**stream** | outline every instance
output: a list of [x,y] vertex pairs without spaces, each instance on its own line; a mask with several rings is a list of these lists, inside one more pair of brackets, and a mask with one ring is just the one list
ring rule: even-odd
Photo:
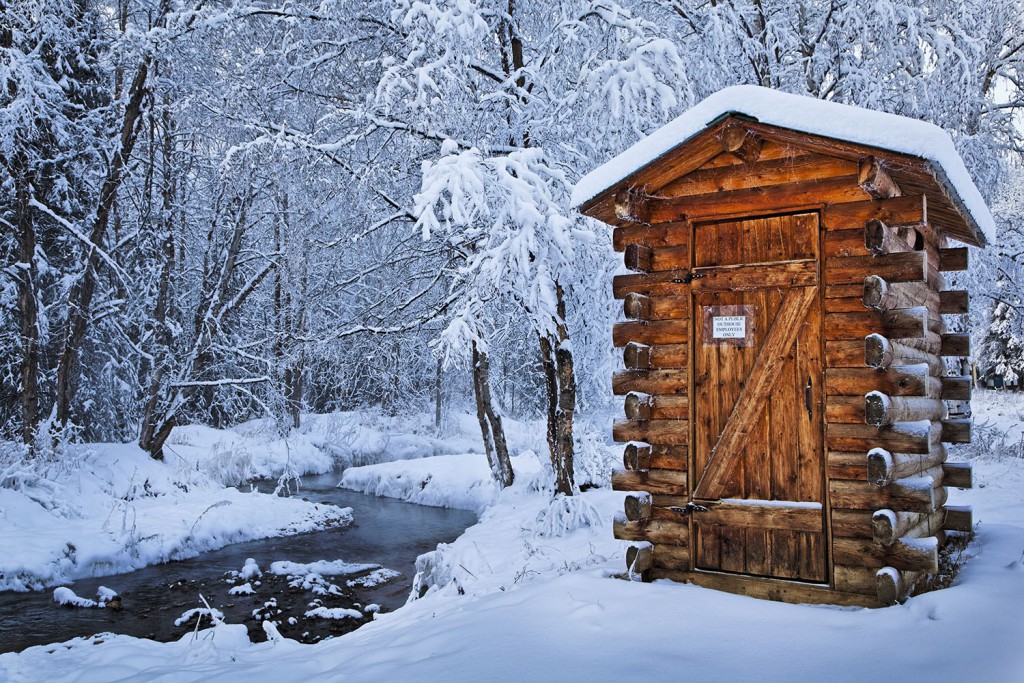
[[[417,556],[434,549],[438,543],[451,542],[477,520],[474,512],[421,506],[336,488],[340,472],[304,477],[296,497],[353,508],[354,523],[349,527],[234,544],[185,560],[147,567],[130,573],[78,580],[69,586],[79,597],[95,598],[100,585],[114,590],[122,598],[123,610],[66,607],[55,603],[52,589],[34,593],[0,593],[0,652],[18,651],[31,646],[64,641],[71,638],[109,632],[167,641],[178,639],[196,627],[194,621],[176,627],[175,622],[186,610],[204,607],[200,595],[223,614],[227,623],[246,623],[253,641],[267,638],[254,610],[260,610],[261,617],[278,621],[282,635],[309,643],[350,631],[373,617],[367,613],[363,619],[304,619],[305,612],[318,599],[325,608],[360,609],[373,603],[390,612],[404,604],[409,594]],[[375,587],[346,586],[346,576],[323,576],[327,583],[336,585],[329,595],[317,595],[302,587],[290,587],[285,577],[273,577],[266,572],[272,562],[281,560],[305,563],[320,560],[371,563],[399,572],[400,576]],[[229,589],[245,581],[227,582],[228,572],[241,570],[247,558],[254,558],[264,573],[255,595],[229,595]]]

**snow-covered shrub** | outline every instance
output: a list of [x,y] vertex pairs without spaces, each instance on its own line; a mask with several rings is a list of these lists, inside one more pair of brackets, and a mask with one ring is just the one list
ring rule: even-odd
[[222,440],[214,444],[210,457],[200,464],[202,471],[212,480],[223,486],[238,486],[252,479],[254,475],[253,457],[242,442]]
[[602,516],[595,507],[585,500],[578,496],[567,497],[559,494],[553,498],[547,506],[538,513],[535,519],[532,531],[535,536],[544,538],[561,537],[583,527],[599,527],[603,525]]
[[947,446],[950,460],[975,459],[985,457],[1005,457],[1024,458],[1024,435],[1014,440],[1011,435],[992,422],[983,421],[973,423],[971,435],[971,442],[966,444],[951,444]]
[[608,430],[597,423],[587,419],[578,419],[574,428],[575,445],[574,470],[576,485],[583,490],[592,487],[604,488],[610,486],[611,472],[617,461],[616,448],[607,443]]

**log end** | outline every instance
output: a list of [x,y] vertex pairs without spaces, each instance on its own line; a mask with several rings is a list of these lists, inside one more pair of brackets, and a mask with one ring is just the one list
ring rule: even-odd
[[630,546],[626,549],[626,565],[629,578],[635,581],[646,581],[646,574],[653,565],[653,545],[648,542],[640,542]]

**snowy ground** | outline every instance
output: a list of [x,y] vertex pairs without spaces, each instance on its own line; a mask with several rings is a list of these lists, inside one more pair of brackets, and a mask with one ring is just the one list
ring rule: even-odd
[[38,590],[84,577],[119,573],[166,561],[184,558],[241,541],[321,529],[351,522],[349,511],[254,491],[245,483],[259,477],[295,490],[304,474],[327,472],[341,466],[472,450],[480,439],[474,423],[462,415],[439,439],[432,427],[424,417],[387,419],[354,413],[305,416],[303,427],[282,439],[269,421],[253,421],[227,431],[195,426],[175,428],[165,450],[165,460],[158,463],[131,444],[97,444],[73,446],[53,462],[41,461],[30,466],[0,462],[0,590]]
[[[253,646],[243,626],[227,624],[166,644],[121,636],[102,636],[0,656],[0,681],[194,681],[264,679],[283,681],[562,680],[781,680],[1024,681],[1024,512],[1024,459],[1009,447],[974,457],[976,488],[952,493],[952,504],[973,504],[978,530],[969,561],[951,588],[910,599],[905,605],[875,610],[779,604],[666,582],[643,584],[608,578],[622,569],[624,545],[611,539],[610,519],[621,506],[622,494],[593,489],[571,501],[554,500],[543,489],[543,464],[523,454],[518,478],[459,540],[421,558],[419,584],[424,597],[343,637],[309,646],[281,639]],[[412,499],[429,489],[436,503],[449,491],[449,504],[476,505],[464,492],[489,476],[482,456],[383,465],[350,475],[351,480]],[[1019,396],[983,394],[974,404],[979,421],[1017,428]]]

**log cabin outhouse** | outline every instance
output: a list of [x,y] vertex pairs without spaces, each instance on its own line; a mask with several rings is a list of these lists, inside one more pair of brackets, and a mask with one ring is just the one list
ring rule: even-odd
[[624,397],[625,419],[614,422],[613,439],[624,444],[624,467],[613,474],[613,488],[629,492],[613,528],[617,538],[636,542],[626,552],[629,571],[646,579],[668,578],[770,599],[872,606],[902,601],[922,577],[935,572],[946,533],[972,529],[971,509],[947,504],[949,487],[971,487],[971,466],[947,461],[945,444],[969,442],[971,381],[957,361],[969,355],[969,336],[946,328],[969,310],[967,292],[947,289],[943,273],[967,269],[968,246],[983,247],[994,221],[946,132],[925,122],[750,86],[736,86],[715,94],[582,179],[572,197],[580,211],[613,226],[614,249],[624,253],[625,269],[611,284],[625,316],[613,329],[614,345],[623,349],[624,369],[614,374],[613,391]]

